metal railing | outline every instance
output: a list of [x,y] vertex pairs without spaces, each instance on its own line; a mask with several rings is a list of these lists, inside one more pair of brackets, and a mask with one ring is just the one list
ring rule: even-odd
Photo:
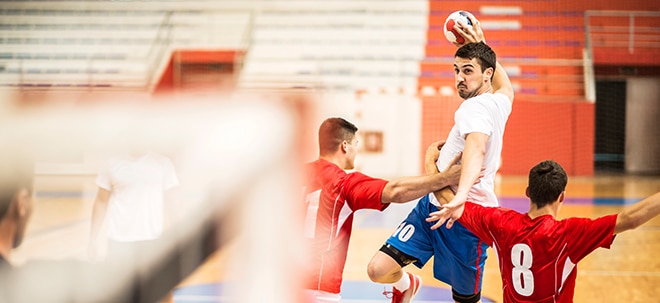
[[151,90],[154,85],[155,87],[154,79],[160,66],[165,59],[165,56],[168,55],[171,42],[171,36],[172,28],[171,19],[174,12],[170,11],[165,14],[158,28],[158,30],[146,56],[147,67],[146,71],[147,73],[146,77],[145,88]]
[[[627,48],[629,53],[633,54],[636,48],[660,48],[660,22],[656,21],[652,25],[644,24],[640,24],[640,19],[646,18],[660,20],[660,12],[642,11],[612,11],[604,10],[602,11],[585,11],[585,20],[586,45],[589,50],[597,47],[616,48]],[[610,25],[596,25],[592,24],[593,19],[605,17],[611,20],[618,19],[623,19],[621,23],[617,23]]]
[[[595,103],[594,49],[620,49],[625,48],[629,54],[635,54],[635,51],[641,48],[660,48],[660,12],[646,11],[637,11],[587,10],[584,17],[585,29],[584,70],[586,99]],[[609,22],[616,21],[611,24],[594,24],[599,17],[603,21],[606,17]]]

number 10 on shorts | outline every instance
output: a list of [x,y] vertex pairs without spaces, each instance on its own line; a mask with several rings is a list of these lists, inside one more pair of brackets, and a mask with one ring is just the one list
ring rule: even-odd
[[415,228],[412,224],[407,224],[406,222],[402,222],[397,228],[393,234],[392,237],[397,237],[400,241],[405,242],[409,240],[412,236],[414,234]]

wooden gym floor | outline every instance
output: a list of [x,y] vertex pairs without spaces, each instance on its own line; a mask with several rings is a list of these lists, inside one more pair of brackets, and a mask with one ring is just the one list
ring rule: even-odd
[[[660,302],[660,218],[656,218],[637,229],[618,235],[611,250],[598,249],[578,265],[578,278],[574,302]],[[85,258],[92,204],[96,193],[93,176],[38,176],[35,181],[35,206],[24,243],[12,256],[12,262],[19,264],[33,260],[52,259]],[[568,199],[560,212],[560,217],[578,216],[583,217],[596,217],[619,211],[625,206],[660,190],[660,176],[598,175],[594,177],[570,177],[567,192]],[[372,256],[411,208],[413,203],[402,205],[393,205],[384,212],[364,211],[357,214],[344,276],[345,282],[367,282],[366,265]],[[227,257],[233,252],[231,243],[216,253],[178,286],[163,302],[221,302],[218,297],[202,296],[192,301],[190,296],[177,296],[180,292],[201,285],[212,285],[224,281],[227,268]],[[503,205],[524,212],[529,205],[524,196],[526,177],[503,177],[497,181],[497,191]],[[493,250],[489,248],[482,293],[486,301],[503,302],[497,262]],[[430,264],[420,270],[413,266],[406,268],[423,276],[423,286],[430,288],[447,289],[446,285],[433,279]],[[351,294],[343,295],[347,302],[389,302],[378,292],[366,300],[351,299]]]

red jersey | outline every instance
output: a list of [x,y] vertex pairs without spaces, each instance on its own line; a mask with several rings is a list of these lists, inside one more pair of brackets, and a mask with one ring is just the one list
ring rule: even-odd
[[381,204],[381,194],[388,181],[369,177],[359,172],[347,173],[336,165],[323,159],[307,164],[306,170],[307,184],[305,190],[305,199],[306,213],[304,233],[308,241],[309,259],[305,268],[307,272],[305,284],[306,289],[320,290],[332,293],[340,293],[342,279],[352,227],[354,212],[360,209],[367,209],[384,210],[389,204]]
[[600,247],[609,248],[614,239],[614,231],[617,215],[609,215],[595,219],[581,218],[569,218],[558,221],[550,215],[545,215],[532,219],[526,214],[503,208],[485,207],[467,202],[462,216],[459,220],[464,226],[495,249],[499,263],[503,287],[504,302],[533,302],[537,303],[552,302],[573,302],[573,297],[577,271],[576,264],[594,250]]

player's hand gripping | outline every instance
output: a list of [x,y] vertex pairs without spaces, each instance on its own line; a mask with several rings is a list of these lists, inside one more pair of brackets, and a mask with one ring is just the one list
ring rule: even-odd
[[425,153],[425,170],[426,174],[433,174],[438,173],[437,166],[436,168],[436,163],[439,157],[440,151],[445,142],[444,140],[440,140],[442,141],[437,141],[430,144],[427,149]]
[[456,46],[459,47],[467,43],[476,42],[482,42],[486,43],[485,39],[484,34],[479,21],[472,14],[468,12],[468,17],[472,22],[472,27],[470,27],[462,21],[460,20],[457,21],[458,26],[455,27],[455,29],[459,34],[465,38],[465,43],[461,44],[454,42],[452,43]]
[[[436,165],[437,160],[438,160],[441,148],[444,146],[445,142],[444,140],[440,140],[442,141],[437,141],[430,144],[425,154],[425,172],[428,174],[433,174],[439,172]],[[446,174],[449,179],[453,181],[457,183],[460,177],[461,166],[459,163],[463,152],[459,152],[453,159],[446,168],[443,172]]]

